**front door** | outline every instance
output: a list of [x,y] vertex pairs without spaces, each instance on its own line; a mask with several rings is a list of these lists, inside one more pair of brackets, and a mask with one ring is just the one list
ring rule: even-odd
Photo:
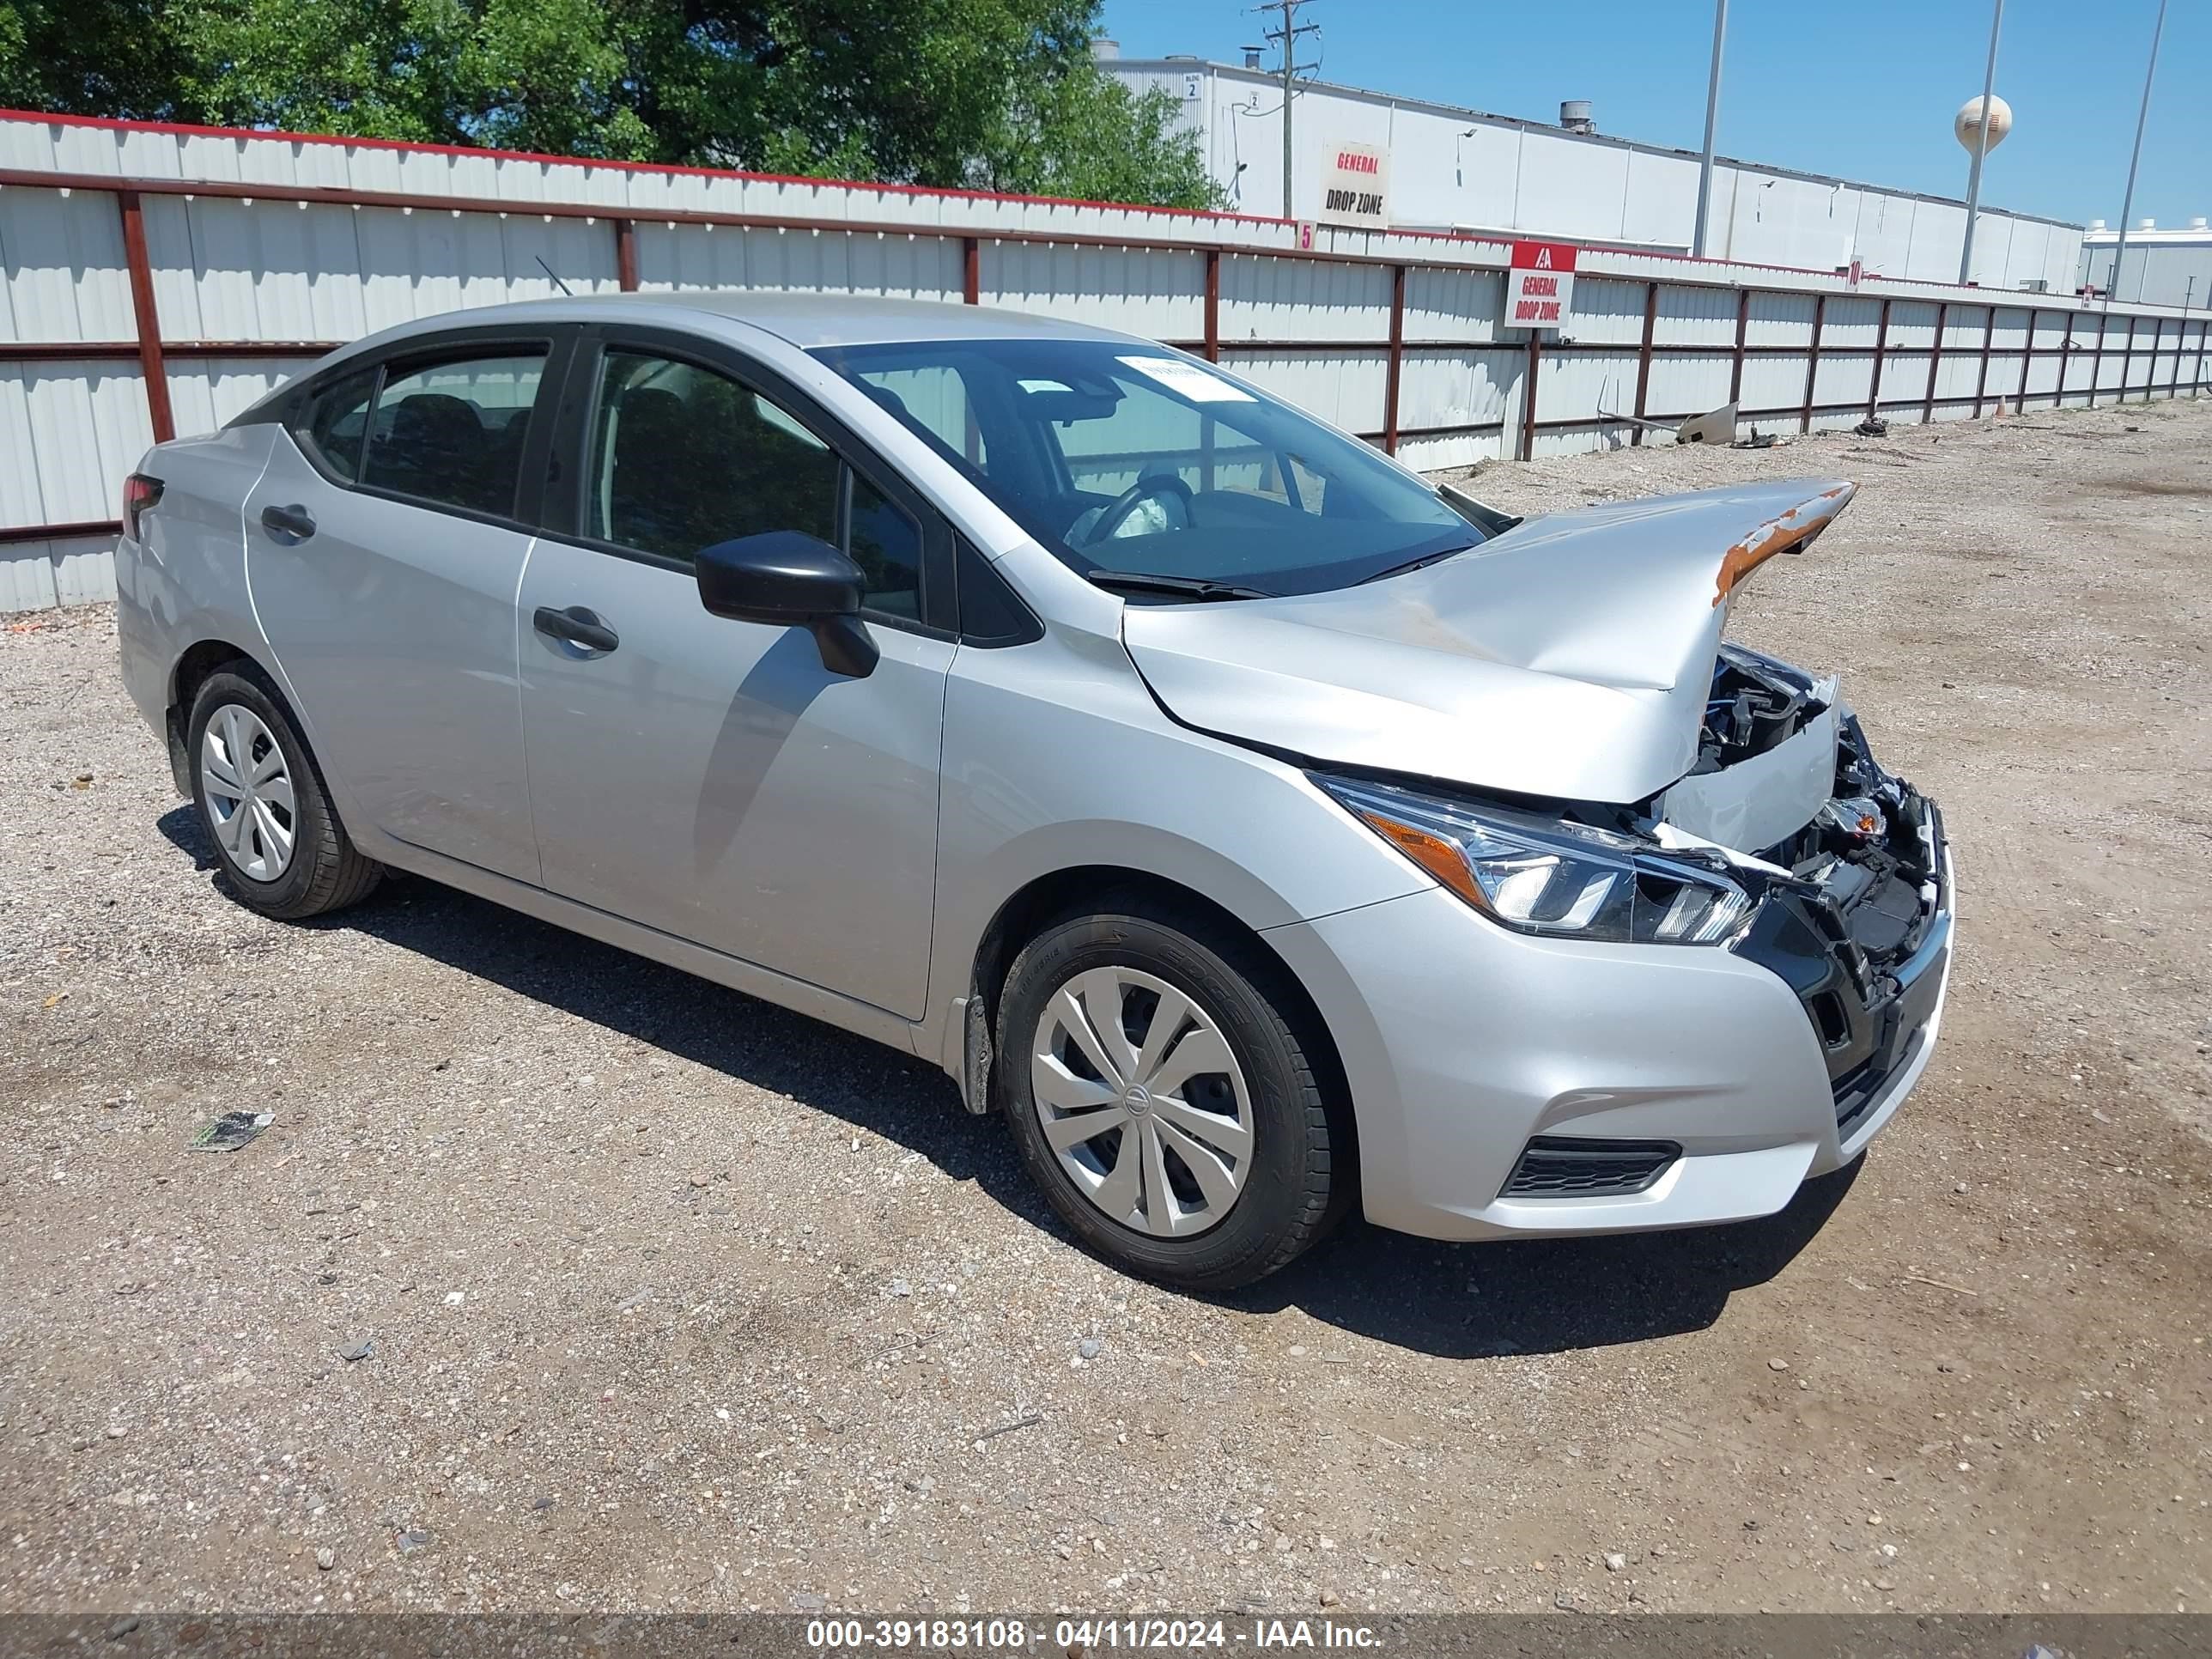
[[[924,1012],[933,902],[943,702],[953,641],[924,624],[925,515],[860,471],[787,404],[720,368],[617,338],[579,356],[559,450],[570,495],[546,507],[554,528],[534,548],[520,592],[521,704],[532,805],[546,887],[589,905],[912,1018]],[[690,566],[699,547],[768,530],[800,530],[847,547],[869,575],[864,617],[883,654],[871,675],[856,679],[825,669],[811,633],[710,616],[701,605]]]
[[319,387],[274,442],[269,465],[245,505],[247,564],[254,605],[321,765],[349,810],[397,840],[533,884],[540,878],[526,784],[515,671],[514,597],[532,538],[515,516],[523,452],[547,363],[547,343],[498,340],[368,367]]

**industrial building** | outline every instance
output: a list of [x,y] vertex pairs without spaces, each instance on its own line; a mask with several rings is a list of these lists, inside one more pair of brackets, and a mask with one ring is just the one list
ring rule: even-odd
[[[1692,246],[1700,157],[1694,153],[1631,141],[1597,131],[1587,102],[1563,105],[1563,125],[1553,125],[1316,81],[1300,81],[1293,112],[1293,218],[1352,222],[1328,210],[1329,193],[1378,208],[1377,224],[1493,236],[1542,236],[1684,254]],[[1866,276],[1955,283],[1966,219],[1964,202],[1735,161],[1717,161],[1705,252],[1716,259],[1831,272],[1858,264]],[[1237,211],[1273,215],[1283,210],[1282,81],[1250,58],[1242,68],[1188,58],[1122,58],[1110,42],[1100,42],[1101,66],[1138,91],[1162,86],[1182,106],[1185,124],[1198,133],[1209,170]],[[1975,237],[1972,281],[1987,288],[2071,294],[2078,279],[2083,234],[2079,226],[1983,206]],[[1342,161],[1358,164],[1357,192],[1344,189]]]
[[[2212,227],[2204,216],[2197,216],[2185,228],[2160,228],[2152,219],[2142,219],[2127,234],[2122,252],[2118,231],[2094,220],[2084,234],[2081,281],[2085,288],[2121,301],[2195,308],[2212,305]],[[2116,283],[2113,274],[2116,252],[2119,254],[2120,273]]]

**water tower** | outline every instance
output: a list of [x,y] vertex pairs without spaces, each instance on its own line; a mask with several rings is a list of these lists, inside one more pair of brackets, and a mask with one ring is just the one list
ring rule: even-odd
[[[1954,131],[1960,143],[1972,154],[1982,154],[1983,99],[1976,96],[1961,106],[1954,118]],[[2011,131],[2014,120],[2012,109],[2004,99],[1992,95],[1988,100],[1989,111],[1987,150],[1994,150]]]

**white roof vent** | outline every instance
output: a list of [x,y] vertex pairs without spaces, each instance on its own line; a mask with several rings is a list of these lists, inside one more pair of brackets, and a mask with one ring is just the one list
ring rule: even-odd
[[2151,217],[2143,217],[2138,221],[2136,228],[2140,231],[2149,231],[2155,228],[2155,220]]
[[2212,227],[2208,225],[2208,218],[2204,216],[2196,216],[2190,220],[2189,228],[2193,231],[2203,231]]

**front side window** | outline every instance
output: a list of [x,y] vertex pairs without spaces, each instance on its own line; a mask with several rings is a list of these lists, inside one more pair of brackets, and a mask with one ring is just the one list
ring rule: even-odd
[[388,367],[374,403],[359,483],[432,504],[501,515],[513,514],[529,418],[542,380],[544,355],[507,352],[454,360],[422,368]]
[[689,563],[700,549],[738,537],[775,530],[794,530],[835,542],[839,462],[826,444],[768,399],[726,376],[688,362],[612,350],[604,356],[586,477],[584,533],[595,539]]
[[609,351],[602,361],[585,478],[583,533],[592,539],[689,565],[699,550],[722,541],[775,531],[798,531],[844,548],[866,573],[865,608],[884,617],[911,621],[920,617],[921,532],[912,519],[842,463],[827,444],[770,398],[728,376],[689,362],[632,352]]
[[1033,338],[996,341],[949,340],[817,349],[813,354],[899,418],[1047,548],[1093,580],[1149,574],[1271,595],[1324,591],[1468,547],[1486,538],[1430,487],[1382,459],[1361,441],[1170,349],[1125,341]]

